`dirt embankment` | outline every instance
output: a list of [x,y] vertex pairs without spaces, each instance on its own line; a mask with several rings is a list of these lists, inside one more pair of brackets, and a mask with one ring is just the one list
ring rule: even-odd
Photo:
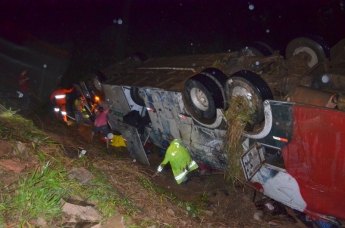
[[[245,186],[232,187],[225,183],[223,175],[219,174],[211,174],[203,176],[194,176],[188,183],[179,185],[175,183],[170,170],[166,169],[162,174],[154,178],[151,177],[161,159],[154,149],[148,156],[152,166],[144,166],[133,161],[129,156],[125,148],[112,148],[107,151],[104,144],[95,140],[90,144],[90,131],[89,127],[66,126],[49,121],[42,121],[43,130],[50,138],[63,146],[62,154],[65,158],[65,166],[68,171],[75,167],[89,169],[88,164],[92,164],[94,169],[98,170],[105,175],[115,191],[127,202],[130,207],[119,205],[117,214],[107,219],[98,226],[103,227],[112,227],[116,224],[126,227],[136,225],[140,227],[268,227],[273,224],[282,227],[296,227],[296,223],[284,216],[272,216],[272,214],[259,212],[253,201],[253,191]],[[31,154],[31,150],[19,154],[13,151],[13,144],[1,139],[0,154],[0,182],[7,186],[16,182],[22,173],[28,172],[39,163]],[[83,147],[87,152],[82,161],[78,156],[78,147]],[[31,148],[30,143],[24,143],[24,148]],[[65,224],[60,221],[56,224]]]

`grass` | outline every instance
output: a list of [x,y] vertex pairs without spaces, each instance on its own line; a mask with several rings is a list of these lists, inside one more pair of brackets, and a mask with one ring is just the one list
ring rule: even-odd
[[[48,162],[42,167],[34,172],[22,178],[17,185],[13,186],[15,194],[8,193],[4,202],[0,203],[0,212],[8,218],[17,218],[20,225],[29,224],[31,220],[41,217],[48,221],[58,218],[61,214],[61,200],[76,196],[80,197],[86,201],[94,204],[104,220],[115,214],[117,207],[122,206],[129,216],[137,211],[135,205],[127,198],[117,193],[110,183],[109,183],[101,173],[96,170],[92,171],[95,177],[88,185],[82,185],[75,181],[69,180],[66,172],[63,167],[53,166]],[[1,226],[1,216],[0,218],[0,228]]]
[[18,141],[26,142],[27,147],[31,145],[30,156],[34,157],[41,165],[25,174],[21,174],[19,181],[6,188],[1,188],[0,193],[0,227],[5,227],[9,224],[21,227],[32,226],[32,221],[38,218],[44,218],[47,222],[58,221],[62,214],[61,208],[62,204],[62,199],[66,199],[75,197],[84,199],[86,201],[95,203],[96,207],[104,219],[111,217],[115,213],[118,206],[122,206],[129,215],[133,214],[137,209],[133,203],[127,198],[119,194],[107,180],[105,176],[91,165],[87,158],[78,159],[73,166],[80,166],[89,167],[95,178],[87,185],[83,185],[78,182],[68,178],[67,164],[66,159],[63,155],[63,146],[53,141],[42,132],[35,127],[32,121],[23,118],[12,111],[0,106],[0,139],[13,142]]
[[24,118],[22,116],[18,115],[13,111],[5,109],[4,107],[0,105],[0,123],[1,121],[0,130],[0,138],[7,140],[17,140],[25,142],[31,142],[34,144],[47,144],[49,139],[43,132],[36,128],[32,121]]
[[5,227],[5,219],[4,214],[6,209],[6,205],[3,199],[2,198],[4,197],[1,193],[0,198],[1,196],[0,201],[0,227]]
[[[67,186],[68,181],[66,173],[64,170],[55,170],[48,161],[45,165],[37,169],[32,173],[30,173],[21,178],[17,184],[13,186],[5,197],[3,204],[7,205],[3,210],[4,214],[12,220],[17,219],[20,225],[27,224],[32,219],[42,217],[48,220],[56,217],[61,214],[61,199],[66,193]],[[13,192],[14,190],[14,194],[10,194]]]
[[[115,188],[107,178],[106,174],[94,167],[92,161],[86,156],[74,160],[64,157],[64,146],[50,139],[45,133],[38,130],[31,121],[24,119],[13,112],[7,110],[3,111],[0,107],[0,139],[12,142],[21,140],[28,147],[30,147],[30,157],[37,161],[39,165],[33,170],[29,170],[26,174],[22,173],[20,179],[6,188],[0,188],[0,227],[14,226],[19,227],[34,227],[36,218],[43,218],[49,225],[53,226],[62,221],[63,215],[61,210],[63,199],[67,201],[75,199],[89,203],[94,204],[96,209],[100,212],[103,221],[116,214],[117,210],[121,210],[120,213],[130,220],[135,217],[136,213],[142,210],[123,193]],[[147,190],[155,193],[153,197],[157,196],[163,200],[168,200],[186,211],[191,217],[195,217],[199,216],[201,210],[201,203],[184,202],[180,200],[174,195],[155,185],[147,177],[141,176],[138,179],[139,183]],[[83,185],[78,182],[68,178],[68,170],[72,167],[84,167],[90,171],[94,177],[91,181]],[[138,227],[145,227],[153,225],[157,225],[157,222],[149,219],[140,220],[133,223],[139,223]],[[160,227],[169,227],[169,225],[163,224],[159,224]],[[133,224],[131,226],[135,227],[137,225]]]
[[108,218],[114,214],[118,206],[122,206],[126,211],[127,215],[131,215],[137,211],[136,206],[126,197],[117,192],[112,185],[108,181],[103,173],[94,168],[91,168],[92,172],[95,177],[91,182],[84,190],[83,196],[90,201],[96,203],[98,209],[104,217]]
[[225,114],[228,123],[227,134],[227,139],[226,137],[227,144],[228,168],[227,170],[226,179],[234,184],[238,180],[242,181],[244,178],[242,169],[240,161],[243,151],[242,144],[242,136],[246,126],[251,123],[251,118],[253,111],[250,107],[248,101],[244,98],[239,96],[235,96],[230,98],[230,106]]

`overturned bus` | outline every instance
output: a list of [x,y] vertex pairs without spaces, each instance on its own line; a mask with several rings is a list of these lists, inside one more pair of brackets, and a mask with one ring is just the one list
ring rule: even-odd
[[172,137],[182,139],[196,161],[205,163],[215,169],[227,169],[226,137],[228,124],[224,114],[231,105],[228,101],[230,97],[240,96],[247,100],[251,108],[255,110],[252,116],[252,124],[246,128],[243,139],[243,152],[241,162],[246,179],[253,187],[269,197],[294,209],[314,217],[333,221],[345,219],[345,153],[344,149],[345,139],[345,98],[342,94],[345,90],[345,39],[330,48],[310,38],[301,37],[291,41],[287,46],[285,57],[276,52],[266,55],[256,46],[244,48],[240,51],[216,54],[158,58],[142,61],[138,58],[131,58],[104,69],[101,73],[108,79],[100,80],[95,76],[94,87],[103,92],[111,111],[109,122],[113,129],[120,132],[127,141],[127,147],[132,156],[142,163],[149,164],[144,148],[145,141],[149,140],[159,147],[164,148],[168,139]]

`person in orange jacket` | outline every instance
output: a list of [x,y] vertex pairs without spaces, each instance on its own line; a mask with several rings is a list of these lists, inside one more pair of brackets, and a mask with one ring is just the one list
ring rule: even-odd
[[74,88],[73,87],[69,89],[61,88],[57,89],[54,91],[52,93],[50,97],[51,102],[54,106],[54,111],[57,117],[58,119],[61,113],[61,115],[63,120],[67,123],[67,108],[66,110],[67,99],[68,95],[73,92]]

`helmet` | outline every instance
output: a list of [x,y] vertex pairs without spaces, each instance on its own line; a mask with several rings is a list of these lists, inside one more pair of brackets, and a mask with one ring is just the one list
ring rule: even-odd
[[107,137],[109,140],[113,139],[114,135],[112,133],[108,133],[107,136]]

